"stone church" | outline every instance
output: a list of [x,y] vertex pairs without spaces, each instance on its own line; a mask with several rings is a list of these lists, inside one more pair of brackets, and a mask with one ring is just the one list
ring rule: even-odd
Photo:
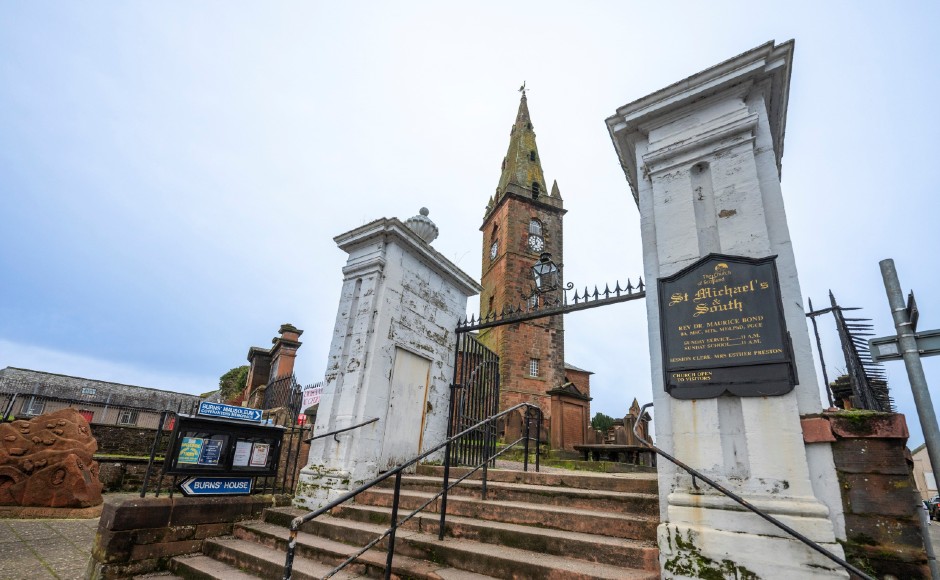
[[[515,122],[510,131],[509,147],[502,164],[499,182],[494,196],[489,199],[480,230],[483,234],[480,307],[482,317],[528,302],[529,307],[538,306],[539,296],[534,292],[533,265],[547,252],[555,264],[563,264],[563,218],[566,212],[557,182],[547,189],[526,96],[523,92]],[[569,449],[586,442],[590,416],[590,372],[565,363],[564,318],[559,315],[481,330],[477,339],[499,357],[500,391],[500,411],[525,401],[539,405],[544,413],[552,448]],[[507,440],[521,425],[521,417],[506,423]]]

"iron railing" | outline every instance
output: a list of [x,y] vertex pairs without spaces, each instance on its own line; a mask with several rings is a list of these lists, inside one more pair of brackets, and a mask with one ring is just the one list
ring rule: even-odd
[[[478,470],[483,468],[483,482],[482,493],[485,500],[486,488],[486,466],[497,457],[521,442],[525,444],[524,470],[528,471],[529,427],[530,421],[526,421],[526,427],[524,435],[490,457],[485,457],[483,461],[451,484],[448,479],[450,460],[450,450],[453,443],[463,437],[473,434],[481,427],[519,409],[525,408],[527,417],[531,414],[537,417],[537,423],[541,424],[541,408],[529,403],[521,403],[473,425],[407,462],[401,464],[316,510],[292,519],[283,576],[284,580],[291,580],[298,533],[303,525],[390,478],[394,476],[394,491],[390,521],[390,527],[359,550],[324,575],[323,580],[331,577],[387,537],[388,541],[385,574],[386,580],[391,578],[396,532],[398,528],[441,497],[439,538],[443,538],[446,521],[446,495],[449,490],[458,485]],[[444,477],[442,490],[399,521],[398,516],[402,474],[407,469],[442,449],[446,450],[444,456]],[[539,452],[540,442],[538,429],[535,436],[536,447],[536,472],[539,468]]]
[[[864,580],[876,580],[876,579],[824,548],[812,540],[761,510],[746,500],[715,481],[647,441],[638,433],[634,425],[634,433],[638,440],[655,452],[689,473],[692,477],[693,486],[697,487],[695,483],[696,478],[700,479],[718,491],[757,515],[803,543],[812,549]],[[647,403],[641,408],[640,417],[646,412],[647,408],[652,407],[654,403]]]
[[371,419],[346,427],[313,436],[304,441],[308,443],[314,440],[330,436],[334,436],[335,440],[338,444],[339,440],[335,436],[340,433],[353,430],[375,422],[380,419],[376,417]]

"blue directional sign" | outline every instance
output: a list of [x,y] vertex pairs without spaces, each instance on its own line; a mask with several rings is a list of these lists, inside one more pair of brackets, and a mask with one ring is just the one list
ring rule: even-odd
[[184,495],[189,496],[230,495],[247,495],[251,492],[253,477],[228,477],[194,476],[186,479],[181,482],[179,486]]
[[204,401],[199,404],[198,415],[261,423],[262,418],[262,410],[219,403],[213,403]]

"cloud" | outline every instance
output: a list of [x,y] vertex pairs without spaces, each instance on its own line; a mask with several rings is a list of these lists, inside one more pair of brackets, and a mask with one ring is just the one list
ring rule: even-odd
[[137,366],[94,358],[0,339],[0,369],[9,366],[78,377],[148,387],[192,394],[198,394],[216,389],[218,382],[218,377],[188,375],[143,368]]

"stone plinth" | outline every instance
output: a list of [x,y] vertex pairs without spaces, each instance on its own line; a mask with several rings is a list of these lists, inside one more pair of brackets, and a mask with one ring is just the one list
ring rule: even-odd
[[479,292],[480,286],[401,222],[392,218],[376,221],[336,237],[338,246],[349,254],[327,367],[326,380],[314,428],[314,437],[378,417],[379,421],[347,432],[314,440],[311,445],[308,464],[301,472],[295,503],[303,507],[317,508],[358,485],[440,443],[446,438],[450,383],[452,379],[456,338],[454,332],[459,318],[465,316],[467,298]]
[[[843,553],[835,538],[844,536],[844,524],[830,448],[824,443],[805,448],[799,416],[822,411],[797,272],[785,215],[780,179],[793,42],[775,46],[770,42],[623,107],[606,122],[640,212],[645,276],[648,283],[673,275],[711,253],[760,259],[775,256],[784,320],[792,341],[794,364],[799,383],[786,395],[769,397],[725,397],[679,400],[665,391],[659,299],[655,291],[646,295],[657,445],[740,494],[749,501],[838,555]],[[696,487],[686,473],[665,460],[659,462],[661,524],[658,533],[664,578],[740,577],[781,578],[846,578],[847,574],[831,562],[752,513],[740,511],[738,504],[701,484]]]

